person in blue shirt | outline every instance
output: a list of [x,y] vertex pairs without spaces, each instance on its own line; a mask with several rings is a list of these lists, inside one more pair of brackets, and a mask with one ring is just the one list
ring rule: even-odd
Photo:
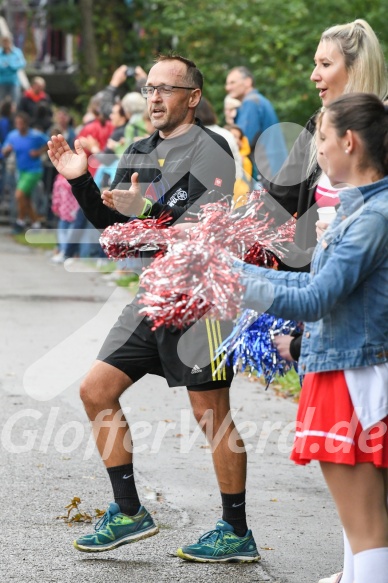
[[[263,146],[263,150],[259,154],[260,162],[257,169],[259,173],[263,174],[267,177],[272,176],[279,171],[288,154],[283,134],[275,111],[270,101],[255,89],[252,73],[244,65],[232,69],[227,76],[225,88],[228,95],[233,98],[242,102],[238,109],[234,122],[243,132],[247,137],[253,153],[257,143]],[[257,164],[257,156],[255,158]]]
[[43,173],[43,167],[41,159],[42,154],[47,150],[47,143],[48,137],[44,133],[29,127],[29,118],[27,114],[23,112],[18,112],[15,116],[15,129],[8,134],[4,143],[2,150],[3,155],[8,156],[13,150],[16,158],[16,167],[18,174],[18,179],[16,187],[15,195],[17,206],[17,216],[15,230],[22,231],[26,225],[26,219],[29,219],[33,228],[40,228],[40,224],[38,216],[31,200],[32,194]]
[[0,202],[3,202],[6,189],[13,190],[13,172],[7,169],[5,158],[1,152],[1,148],[7,136],[13,128],[13,105],[10,98],[6,98],[3,102],[0,102]]
[[12,38],[9,34],[8,36],[3,36],[1,40],[0,57],[0,102],[9,96],[14,104],[17,105],[20,98],[20,83],[18,75],[18,71],[26,66],[26,62],[23,54],[21,50],[13,45]]

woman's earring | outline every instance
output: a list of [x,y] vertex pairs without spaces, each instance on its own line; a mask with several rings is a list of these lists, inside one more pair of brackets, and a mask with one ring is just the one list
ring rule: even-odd
[[345,154],[349,154],[349,150],[347,149],[345,149]]

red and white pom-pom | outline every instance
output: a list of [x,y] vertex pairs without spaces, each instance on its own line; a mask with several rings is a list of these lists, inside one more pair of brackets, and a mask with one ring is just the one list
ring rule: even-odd
[[146,219],[142,220],[136,219],[127,223],[117,223],[106,228],[100,236],[100,243],[105,253],[108,257],[116,260],[131,257],[138,256],[140,248],[150,243],[162,252],[164,252],[177,234],[177,230],[172,227],[167,228],[167,223],[171,221],[170,217],[160,217],[156,219]]
[[[187,231],[185,241],[170,245],[165,256],[158,257],[142,274],[140,283],[144,291],[141,295],[141,302],[146,306],[141,312],[152,319],[155,328],[162,325],[180,328],[193,323],[206,314],[218,319],[233,319],[239,311],[243,290],[238,274],[231,269],[234,254],[249,262],[259,266],[273,267],[278,264],[275,255],[281,258],[285,250],[284,243],[292,240],[295,228],[295,220],[291,218],[286,225],[277,228],[263,211],[263,204],[260,200],[261,191],[253,191],[249,205],[243,211],[230,209],[225,203],[212,203],[204,206],[200,214],[198,223]],[[256,219],[259,213],[262,219]]]
[[193,323],[206,314],[210,317],[229,320],[236,317],[241,302],[243,288],[240,282],[239,275],[231,270],[232,257],[228,251],[216,245],[203,242],[188,247],[187,242],[173,244],[165,256],[158,257],[141,275],[140,284],[144,291],[141,295],[140,302],[146,306],[140,312],[151,318],[155,329],[161,326],[181,328]]
[[199,216],[199,222],[184,232],[177,228],[167,226],[172,218],[137,220],[124,224],[117,224],[107,228],[102,235],[100,241],[107,255],[116,259],[138,255],[141,247],[147,244],[153,245],[161,251],[153,262],[143,273],[140,280],[141,287],[144,291],[140,294],[140,302],[145,305],[141,312],[152,319],[155,329],[162,326],[181,328],[193,323],[206,314],[211,317],[230,320],[235,318],[240,308],[243,290],[238,273],[232,271],[233,256],[237,255],[250,263],[270,267],[276,266],[276,256],[282,258],[285,250],[284,243],[293,240],[296,220],[292,219],[278,228],[266,213],[260,197],[263,191],[254,191],[251,195],[247,206],[243,209],[230,209],[223,201],[204,205]]
[[217,244],[234,254],[243,258],[247,262],[262,266],[273,267],[277,265],[276,257],[282,258],[285,252],[284,243],[292,241],[294,236],[296,221],[293,217],[283,225],[276,227],[273,219],[269,218],[268,213],[263,215],[263,204],[260,199],[260,195],[265,191],[253,191],[248,204],[242,214],[241,209],[230,210],[225,203],[214,203],[206,205],[199,216],[199,223],[190,232],[191,241],[201,241],[205,240],[213,244]]

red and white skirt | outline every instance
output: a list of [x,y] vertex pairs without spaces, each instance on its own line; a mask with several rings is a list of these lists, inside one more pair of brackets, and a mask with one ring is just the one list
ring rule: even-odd
[[304,465],[313,460],[353,465],[364,462],[371,462],[377,467],[388,468],[388,416],[366,430],[362,430],[356,411],[353,406],[343,371],[324,372],[307,374],[304,379],[297,416],[294,446],[290,457],[295,463]]

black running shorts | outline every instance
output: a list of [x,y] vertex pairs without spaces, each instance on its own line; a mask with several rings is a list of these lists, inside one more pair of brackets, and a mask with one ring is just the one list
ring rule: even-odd
[[164,377],[170,387],[185,386],[190,390],[208,390],[229,387],[234,375],[232,366],[219,367],[221,357],[214,359],[215,350],[230,333],[232,329],[232,323],[208,319],[203,319],[185,330],[161,327],[153,331],[151,321],[138,314],[141,306],[135,301],[126,307],[109,333],[96,359],[112,365],[122,371],[135,382],[148,373],[155,374]]

